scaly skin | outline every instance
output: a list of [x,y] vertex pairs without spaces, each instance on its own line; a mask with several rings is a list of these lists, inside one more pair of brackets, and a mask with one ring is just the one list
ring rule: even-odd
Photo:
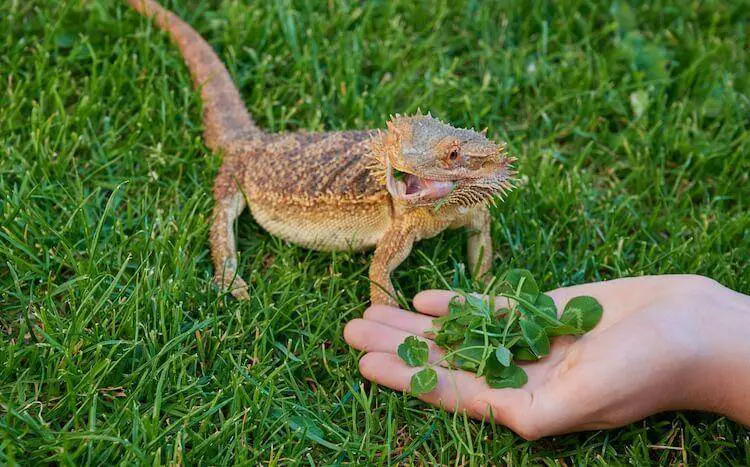
[[454,128],[427,115],[391,118],[385,133],[378,130],[337,132],[268,134],[256,128],[229,74],[210,46],[187,24],[152,0],[127,0],[134,9],[150,18],[176,42],[203,100],[206,145],[212,150],[222,152],[224,159],[214,184],[215,205],[210,238],[216,281],[239,299],[248,299],[247,285],[237,273],[237,255],[233,223],[247,205],[257,222],[272,234],[309,248],[327,251],[376,249],[369,272],[372,303],[396,304],[396,293],[389,276],[410,253],[414,242],[434,236],[448,228],[470,227],[468,245],[469,267],[481,277],[490,270],[492,257],[488,203],[511,188],[513,158],[504,156],[503,146],[487,140],[482,132]]

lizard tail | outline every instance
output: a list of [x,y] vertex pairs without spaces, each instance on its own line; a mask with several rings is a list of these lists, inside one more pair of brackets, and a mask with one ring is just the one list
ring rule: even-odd
[[158,27],[167,32],[178,46],[190,72],[195,86],[200,89],[203,103],[203,117],[205,129],[204,138],[207,146],[213,151],[224,149],[233,141],[260,137],[263,133],[253,122],[229,73],[211,47],[195,30],[173,13],[152,0],[127,0],[130,5],[143,16],[153,19]]

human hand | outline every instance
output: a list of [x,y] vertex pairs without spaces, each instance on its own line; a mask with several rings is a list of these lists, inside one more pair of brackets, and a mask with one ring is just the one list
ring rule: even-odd
[[[528,382],[522,389],[491,389],[481,377],[468,372],[438,367],[438,388],[419,396],[422,400],[451,411],[462,411],[475,418],[486,419],[505,425],[527,439],[569,432],[620,426],[665,410],[693,409],[718,412],[750,424],[750,403],[745,390],[750,384],[750,341],[745,330],[750,329],[750,299],[704,277],[681,275],[630,278],[563,288],[548,292],[560,311],[569,299],[582,295],[594,296],[605,309],[601,321],[592,331],[581,337],[564,336],[553,340],[550,354],[540,361],[522,365],[528,374]],[[429,339],[433,318],[448,313],[448,304],[454,293],[434,290],[420,293],[413,300],[419,314],[384,306],[371,306],[362,318],[348,322],[344,332],[345,340],[353,347],[367,352],[360,361],[360,372],[369,380],[396,390],[407,391],[413,374],[420,369],[408,367],[396,354],[398,345],[409,335],[422,336],[430,345],[430,362],[437,362],[444,352]],[[499,306],[508,305],[498,298]]]

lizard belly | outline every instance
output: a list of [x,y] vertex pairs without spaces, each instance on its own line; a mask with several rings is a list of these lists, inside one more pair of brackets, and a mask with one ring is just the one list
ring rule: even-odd
[[380,239],[390,223],[390,207],[385,203],[360,203],[348,205],[344,203],[330,206],[322,205],[311,207],[297,205],[254,203],[250,201],[250,209],[255,220],[270,233],[293,243],[312,249],[326,251],[355,251],[373,248]]

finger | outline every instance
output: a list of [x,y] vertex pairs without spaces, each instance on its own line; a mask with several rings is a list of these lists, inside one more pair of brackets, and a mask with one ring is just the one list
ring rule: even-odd
[[[367,352],[373,352],[390,353],[396,355],[398,347],[408,336],[414,336],[414,334],[376,322],[364,319],[354,319],[345,325],[344,334],[345,341],[351,346],[359,350]],[[427,343],[429,348],[429,362],[435,362],[439,360],[444,356],[444,352],[432,340],[421,338],[421,340]]]
[[[648,276],[625,278],[584,284],[560,288],[547,292],[553,299],[560,314],[569,300],[577,296],[586,295],[596,298],[602,305],[606,311],[603,323],[615,322],[627,315],[648,305],[679,286],[685,281],[684,277],[667,275],[661,276]],[[412,303],[419,312],[435,316],[442,316],[447,314],[450,301],[457,293],[444,290],[429,290],[418,293],[414,298]],[[507,301],[497,297],[496,302],[499,307],[507,306]]]
[[[483,380],[468,372],[452,370],[441,367],[433,367],[438,375],[438,383],[434,390],[417,396],[422,400],[452,412],[457,411],[467,411],[469,415],[476,417],[480,414],[472,412],[472,403],[478,394],[486,391],[488,387]],[[416,373],[423,369],[409,367],[396,356],[388,353],[367,353],[360,361],[359,366],[361,374],[366,378],[376,383],[398,391],[409,391],[411,378]]]
[[626,317],[659,299],[674,282],[671,278],[658,276],[637,277],[618,279],[578,285],[556,289],[547,293],[554,300],[558,310],[558,314],[562,313],[566,304],[574,297],[586,295],[595,298],[602,306],[604,311],[601,321],[592,332],[599,333]]
[[[450,301],[455,297],[460,295],[454,292],[443,290],[427,290],[419,293],[414,297],[413,302],[416,309],[421,313],[436,316],[443,316],[448,314]],[[495,310],[505,307],[509,307],[507,298],[501,297],[495,297]],[[480,294],[471,294],[480,297],[485,297]]]
[[364,313],[363,317],[367,320],[376,322],[417,335],[428,338],[434,334],[429,331],[435,328],[431,317],[383,305],[376,305],[368,308]]
[[418,293],[413,299],[413,306],[421,313],[422,313],[434,316],[442,316],[448,314],[448,306],[451,299],[456,296],[455,292],[444,290],[426,290]]

